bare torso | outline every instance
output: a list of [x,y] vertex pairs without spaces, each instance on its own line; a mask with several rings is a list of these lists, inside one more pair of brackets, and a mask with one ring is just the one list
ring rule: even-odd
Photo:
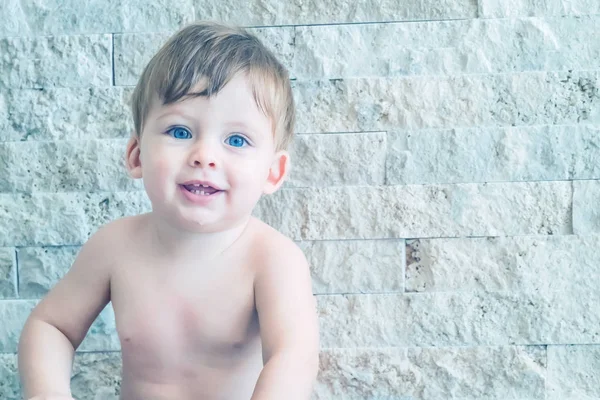
[[[254,237],[257,232],[245,232],[233,246],[215,259],[206,261],[199,253],[197,258],[182,262],[168,262],[153,250],[145,232],[137,232],[126,246],[127,252],[118,255],[119,265],[115,265],[111,279],[111,299],[115,313],[117,328],[122,348],[123,372],[121,400],[186,400],[211,399],[246,400],[250,398],[263,365],[258,321],[254,301],[254,277],[257,260]],[[253,221],[246,231],[259,230],[261,235],[269,232],[259,222]]]

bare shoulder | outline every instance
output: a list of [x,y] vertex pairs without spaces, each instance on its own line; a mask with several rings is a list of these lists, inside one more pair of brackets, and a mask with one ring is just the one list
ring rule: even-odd
[[285,268],[292,265],[297,268],[308,268],[306,258],[300,248],[294,241],[267,224],[257,219],[253,221],[254,227],[252,245],[260,265],[267,268],[277,267],[278,268]]
[[139,233],[142,229],[148,216],[144,215],[135,215],[137,216],[125,217],[110,222],[102,226],[89,238],[84,247],[89,247],[98,248],[99,250],[114,249],[124,247],[126,248],[130,243],[130,241],[139,236]]

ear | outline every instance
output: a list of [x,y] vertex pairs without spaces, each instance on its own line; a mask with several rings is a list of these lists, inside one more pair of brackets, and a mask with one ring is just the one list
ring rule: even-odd
[[130,175],[133,179],[138,179],[142,178],[141,156],[140,143],[140,138],[133,132],[127,145],[125,157],[126,157],[126,164],[128,171]]
[[276,153],[272,164],[269,170],[269,174],[263,190],[263,194],[271,194],[278,190],[285,180],[289,171],[290,167],[290,157],[288,151],[282,150]]

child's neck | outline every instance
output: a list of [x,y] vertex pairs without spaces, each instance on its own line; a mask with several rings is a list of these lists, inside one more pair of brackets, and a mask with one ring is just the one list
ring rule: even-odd
[[235,243],[241,236],[250,222],[251,217],[246,218],[238,224],[224,230],[215,232],[203,233],[184,231],[156,218],[151,218],[151,237],[156,250],[160,251],[164,255],[170,257],[188,257],[200,254],[201,252],[203,260],[212,259],[221,254]]

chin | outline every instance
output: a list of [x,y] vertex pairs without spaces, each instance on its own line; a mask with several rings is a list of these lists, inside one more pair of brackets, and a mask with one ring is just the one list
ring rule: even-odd
[[210,233],[223,231],[231,228],[237,225],[240,221],[233,221],[216,218],[210,216],[202,218],[189,218],[181,220],[181,224],[184,229],[190,232],[201,233]]

